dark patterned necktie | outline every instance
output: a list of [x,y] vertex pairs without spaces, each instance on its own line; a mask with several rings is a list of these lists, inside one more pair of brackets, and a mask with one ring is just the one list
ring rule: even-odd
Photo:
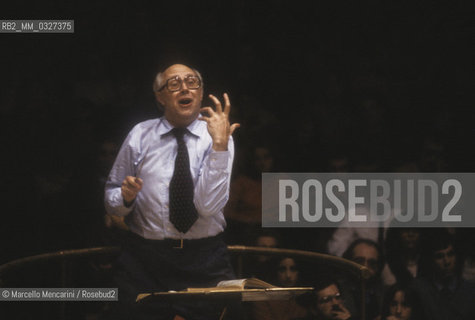
[[193,202],[194,194],[194,186],[190,170],[189,157],[187,148],[183,137],[187,130],[183,128],[175,128],[171,131],[176,138],[178,144],[177,155],[175,161],[175,166],[172,178],[170,183],[169,190],[170,213],[169,217],[170,221],[176,228],[179,232],[186,233],[199,217]]

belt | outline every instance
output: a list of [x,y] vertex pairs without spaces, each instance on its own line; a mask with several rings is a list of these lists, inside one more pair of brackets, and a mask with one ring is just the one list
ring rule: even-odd
[[135,238],[139,238],[141,241],[151,245],[166,248],[181,249],[185,249],[203,247],[222,241],[223,237],[223,232],[215,236],[205,238],[195,239],[171,239],[169,238],[157,240],[144,238],[132,232],[131,232]]

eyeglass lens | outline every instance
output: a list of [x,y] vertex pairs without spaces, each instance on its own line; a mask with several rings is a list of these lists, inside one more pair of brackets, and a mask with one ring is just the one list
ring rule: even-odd
[[200,81],[198,77],[194,76],[187,76],[183,80],[177,77],[168,80],[167,85],[168,90],[172,91],[176,91],[180,90],[182,86],[182,82],[185,82],[187,88],[192,89],[197,89],[201,86]]
[[320,303],[330,303],[334,298],[337,302],[342,300],[341,295],[340,293],[336,293],[338,294],[326,296],[321,298],[320,301]]

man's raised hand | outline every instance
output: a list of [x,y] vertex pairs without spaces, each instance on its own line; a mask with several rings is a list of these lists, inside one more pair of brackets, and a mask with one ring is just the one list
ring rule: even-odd
[[221,103],[214,95],[209,95],[210,98],[216,106],[216,110],[214,110],[210,107],[205,107],[201,108],[201,112],[206,112],[209,116],[201,116],[198,120],[206,121],[209,134],[212,138],[213,142],[213,149],[216,151],[226,151],[228,143],[229,138],[232,134],[236,128],[240,127],[240,123],[235,123],[231,125],[229,121],[229,115],[231,108],[230,100],[227,94],[228,93],[224,93],[224,111]]

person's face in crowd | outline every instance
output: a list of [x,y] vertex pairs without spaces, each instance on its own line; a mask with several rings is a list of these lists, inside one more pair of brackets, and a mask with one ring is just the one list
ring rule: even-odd
[[353,253],[353,261],[362,265],[366,267],[372,271],[374,276],[379,273],[379,268],[378,261],[379,257],[377,249],[373,246],[364,243],[360,243],[354,248]]
[[412,310],[412,308],[406,303],[405,299],[405,295],[403,291],[397,291],[394,295],[389,307],[389,313],[390,315],[402,320],[409,320],[411,316]]
[[271,236],[261,236],[257,238],[256,244],[257,246],[262,247],[271,248],[275,248],[277,245],[277,241],[275,237]]
[[420,235],[418,231],[413,229],[407,228],[409,229],[402,229],[400,235],[400,237],[403,247],[407,249],[415,249],[419,245],[419,241]]
[[295,262],[292,258],[284,258],[279,264],[277,274],[279,284],[284,287],[290,287],[295,286],[298,280],[299,270],[298,272],[297,266]]
[[316,296],[317,302],[316,300],[317,314],[323,319],[338,319],[338,317],[346,308],[344,307],[342,298],[337,286],[333,284],[317,292]]
[[[203,96],[203,89],[202,85],[196,89],[192,89],[188,88],[185,78],[191,76],[198,76],[192,69],[184,65],[179,64],[175,64],[166,69],[163,73],[163,81],[162,86],[165,85],[165,87],[157,92],[155,92],[157,100],[163,105],[166,119],[175,127],[183,127],[187,126],[197,118],[200,112],[201,104]],[[166,87],[166,82],[174,77],[178,77],[182,81],[180,89],[176,91],[171,91]]]
[[440,250],[434,252],[433,257],[435,264],[437,273],[441,276],[445,277],[454,275],[456,266],[456,256],[452,245],[449,245],[447,248]]
[[[273,248],[277,247],[277,241],[275,237],[271,236],[259,236],[256,241],[256,246],[261,247],[269,248]],[[259,255],[256,257],[258,262],[262,263],[269,260],[270,256],[263,255]]]
[[268,149],[264,147],[257,147],[255,150],[255,165],[259,172],[268,172],[272,169],[273,163],[273,159],[269,149]]

